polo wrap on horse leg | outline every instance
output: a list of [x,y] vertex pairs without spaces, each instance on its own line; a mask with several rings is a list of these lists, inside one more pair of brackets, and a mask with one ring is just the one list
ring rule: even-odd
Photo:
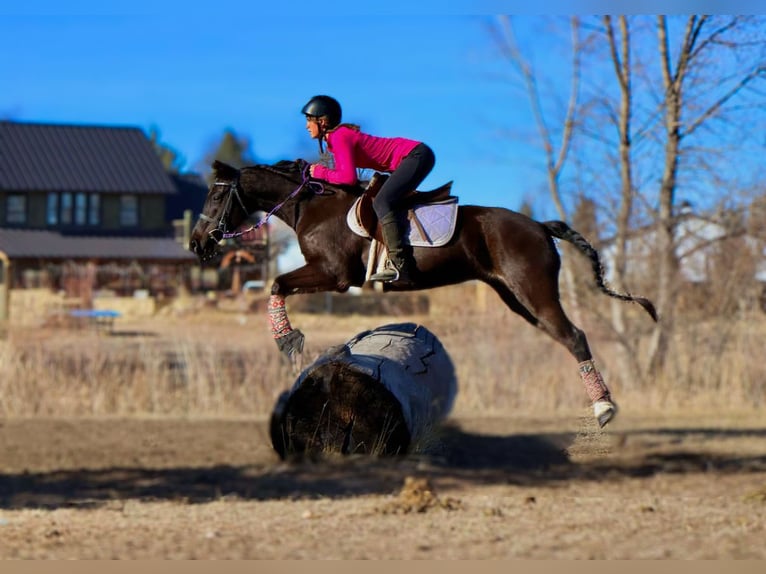
[[293,329],[289,321],[286,310],[285,298],[280,295],[271,295],[269,299],[268,308],[272,334],[280,352],[284,354],[290,361],[295,369],[299,370],[301,365],[301,356],[303,349],[305,337],[301,331]]
[[280,295],[271,295],[269,299],[268,310],[272,334],[274,339],[279,339],[286,336],[294,330],[291,325],[287,315],[285,298]]
[[593,360],[587,360],[578,364],[579,373],[584,383],[586,391],[592,403],[602,400],[611,400],[610,392],[604,381],[602,376],[595,366]]

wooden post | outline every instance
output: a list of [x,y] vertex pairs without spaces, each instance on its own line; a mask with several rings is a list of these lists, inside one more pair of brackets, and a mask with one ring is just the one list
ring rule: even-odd
[[9,322],[10,316],[10,292],[12,279],[11,268],[11,264],[10,260],[5,253],[0,252],[0,331],[4,331],[5,325]]
[[272,412],[270,428],[273,447],[282,459],[292,454],[310,453],[315,454],[326,453],[387,455],[400,454],[416,450],[432,429],[446,418],[452,408],[457,391],[456,373],[450,357],[436,336],[423,326],[411,323],[385,325],[359,334],[345,344],[330,349],[302,372],[290,390],[281,394]]
[[481,281],[476,281],[476,309],[481,313],[485,313],[487,310],[487,293],[489,288],[488,285]]

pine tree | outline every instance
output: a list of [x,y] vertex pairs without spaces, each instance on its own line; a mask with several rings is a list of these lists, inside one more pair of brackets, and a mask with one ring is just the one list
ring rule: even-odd
[[180,173],[185,161],[182,155],[174,149],[160,142],[160,134],[158,129],[153,126],[149,132],[149,138],[166,171],[170,173]]
[[239,135],[230,128],[226,128],[220,141],[210,152],[206,154],[203,162],[207,172],[206,178],[210,183],[212,174],[209,170],[209,166],[216,160],[226,163],[236,168],[240,168],[257,163],[254,156],[250,139],[244,136]]

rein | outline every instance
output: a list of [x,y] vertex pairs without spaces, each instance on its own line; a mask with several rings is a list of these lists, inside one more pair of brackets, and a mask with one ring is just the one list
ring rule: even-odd
[[[260,220],[246,229],[240,231],[230,232],[225,231],[226,225],[224,220],[229,214],[232,202],[232,196],[236,198],[245,213],[248,211],[243,202],[237,189],[237,182],[232,183],[224,182],[215,182],[214,185],[229,185],[230,187],[226,205],[221,216],[218,221],[216,229],[210,232],[211,234],[217,231],[221,234],[221,238],[218,242],[227,239],[238,237],[250,232],[258,229],[268,222],[269,218],[282,208],[287,202],[296,196],[305,189],[309,189],[316,195],[322,195],[325,193],[324,186],[321,182],[315,181],[311,181],[309,171],[311,165],[307,164],[302,171],[302,180],[298,187],[289,194],[284,200],[279,203]],[[203,214],[199,218],[214,224],[215,220]]]

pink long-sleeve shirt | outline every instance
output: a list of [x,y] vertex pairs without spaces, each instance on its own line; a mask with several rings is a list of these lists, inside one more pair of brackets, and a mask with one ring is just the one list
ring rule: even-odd
[[315,165],[313,177],[335,184],[344,185],[351,185],[357,182],[356,168],[367,168],[385,172],[392,172],[398,167],[404,157],[414,149],[420,142],[400,137],[390,138],[371,136],[346,125],[341,125],[327,135],[328,150],[332,153],[334,160],[334,170],[322,165]]

